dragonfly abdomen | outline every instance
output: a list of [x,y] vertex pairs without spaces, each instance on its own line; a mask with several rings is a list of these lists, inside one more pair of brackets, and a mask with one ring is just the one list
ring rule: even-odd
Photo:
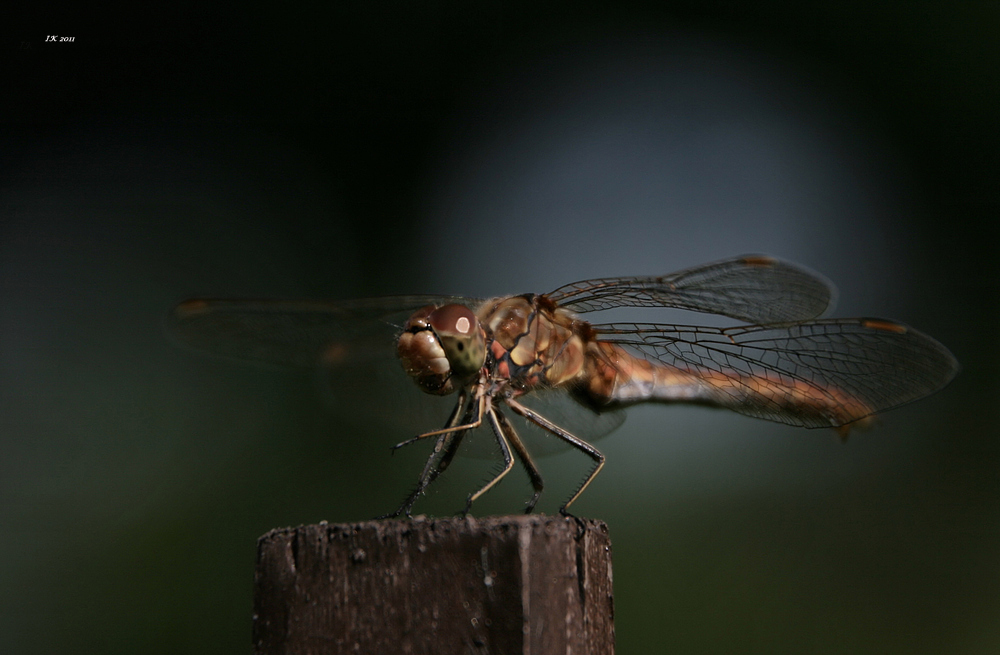
[[875,410],[862,400],[843,391],[812,381],[768,373],[748,374],[733,370],[685,369],[636,357],[619,345],[594,340],[588,344],[588,359],[583,387],[589,400],[596,406],[627,405],[643,402],[671,402],[699,404],[728,409],[759,418],[809,427],[839,427],[872,415]]
[[620,404],[632,404],[648,401],[681,402],[702,403],[712,401],[711,393],[694,374],[636,357],[620,346],[603,342],[595,341],[588,344],[587,361],[582,385],[590,401],[597,406]]

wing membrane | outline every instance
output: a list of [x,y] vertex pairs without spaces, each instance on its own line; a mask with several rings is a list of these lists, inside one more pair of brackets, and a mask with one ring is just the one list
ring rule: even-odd
[[178,341],[197,350],[224,357],[282,367],[310,367],[361,358],[378,351],[393,352],[396,336],[408,316],[417,308],[430,304],[462,303],[476,305],[476,300],[449,296],[419,295],[334,302],[309,301],[192,299],[178,304],[168,319],[168,331]]
[[623,307],[668,307],[723,315],[750,323],[781,323],[806,320],[818,317],[832,305],[835,293],[833,285],[819,274],[789,263],[766,256],[748,255],[709,264],[658,277],[630,277],[595,279],[566,285],[547,295],[558,304],[580,313]]
[[[721,328],[640,324],[607,324],[594,326],[601,341],[622,345],[673,370],[692,374],[705,393],[695,399],[752,416],[804,427],[836,427],[918,399],[940,389],[956,375],[959,366],[950,352],[934,339],[904,325],[879,319],[830,319],[780,326],[752,326]],[[671,400],[669,390],[659,400]]]

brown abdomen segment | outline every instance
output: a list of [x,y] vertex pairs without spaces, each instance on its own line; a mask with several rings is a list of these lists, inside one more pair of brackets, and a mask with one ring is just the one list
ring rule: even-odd
[[593,340],[587,344],[586,364],[580,387],[588,399],[597,407],[633,404],[647,401],[705,404],[784,423],[812,427],[839,427],[871,415],[874,411],[867,404],[841,390],[767,372],[751,376],[736,371],[672,367],[635,356],[620,346]]

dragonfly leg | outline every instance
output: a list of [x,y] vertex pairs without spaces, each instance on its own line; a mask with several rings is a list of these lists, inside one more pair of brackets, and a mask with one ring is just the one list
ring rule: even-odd
[[463,514],[468,514],[474,502],[506,476],[513,466],[513,460],[507,438],[497,416],[495,409],[490,407],[487,411],[497,442],[500,447],[504,462],[503,469],[489,482],[483,487],[469,496]]
[[495,413],[498,421],[513,449],[527,472],[534,490],[533,496],[526,505],[525,514],[532,512],[543,490],[544,484],[542,477],[534,462],[510,421],[497,409]]
[[605,456],[593,446],[550,421],[536,412],[513,400],[507,398],[506,402],[511,409],[527,420],[532,422],[565,441],[571,445],[582,451],[594,460],[595,465],[578,489],[560,508],[560,514],[568,515],[567,509],[583,492],[594,479],[604,466]]
[[[438,440],[419,481],[418,490],[414,497],[421,495],[434,480],[447,469],[457,453],[462,440],[468,432],[468,428],[455,432],[449,432],[441,435]],[[476,406],[470,407],[462,422],[468,426],[472,420],[471,415]],[[437,453],[441,453],[436,465],[432,467],[429,466]]]
[[[426,462],[415,488],[395,511],[375,518],[378,519],[393,518],[403,515],[409,517],[413,506],[418,498],[423,495],[427,488],[448,466],[453,459],[464,436],[470,428],[481,424],[483,409],[482,400],[466,407],[467,395],[463,392],[443,429],[416,438],[420,438],[434,434],[439,437]],[[472,418],[478,414],[478,419]]]
[[[409,439],[403,441],[391,447],[391,451],[394,452],[398,449],[429,437],[439,437],[448,433],[478,428],[482,422],[483,412],[481,408],[474,420],[468,413],[460,425],[456,425],[453,420],[457,414],[454,414],[444,428],[423,433]],[[460,407],[465,403],[464,399],[460,399],[456,407],[456,413]],[[481,406],[484,402],[484,398],[480,398],[479,403]]]

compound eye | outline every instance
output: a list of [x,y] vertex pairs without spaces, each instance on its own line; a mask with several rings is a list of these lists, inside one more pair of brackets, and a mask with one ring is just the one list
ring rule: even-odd
[[478,325],[478,320],[474,313],[466,306],[455,304],[449,304],[435,309],[428,318],[431,326],[439,336],[448,336],[463,337],[472,334]]
[[440,342],[452,367],[452,372],[460,378],[469,378],[477,373],[485,361],[486,354],[485,335],[475,314],[467,307],[455,303],[436,308],[428,317],[429,322]]

